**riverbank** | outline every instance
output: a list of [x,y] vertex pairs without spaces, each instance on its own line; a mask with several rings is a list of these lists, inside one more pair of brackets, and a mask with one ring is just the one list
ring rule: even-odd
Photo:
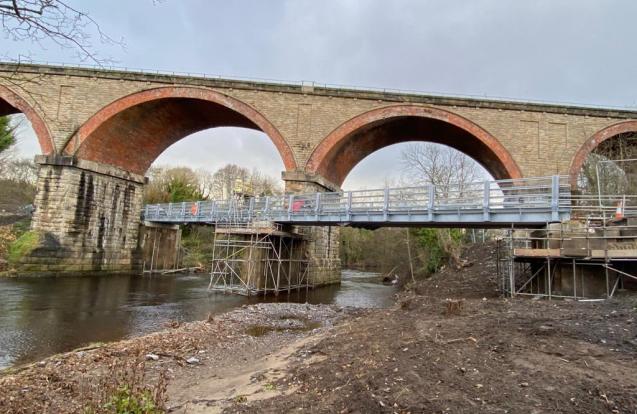
[[264,302],[285,302],[319,304],[334,304],[347,307],[391,307],[395,302],[396,286],[383,286],[381,275],[343,269],[341,273],[341,283],[309,290],[292,291],[290,295],[245,297],[208,291],[209,275],[202,274],[148,275],[111,275],[95,274],[84,277],[16,278],[0,278],[0,369],[22,365],[98,342],[109,343],[157,332],[176,322],[183,323],[206,319],[210,315],[216,316],[244,306]]
[[[300,345],[311,343],[303,339],[320,337],[342,319],[356,314],[355,309],[345,310],[339,306],[280,303],[276,304],[261,303],[247,306],[207,320],[174,325],[163,331],[140,337],[108,344],[97,344],[67,353],[55,355],[33,364],[17,368],[4,370],[0,377],[0,413],[23,413],[42,412],[71,413],[82,412],[85,406],[97,406],[109,398],[100,391],[105,383],[117,376],[126,376],[129,380],[143,374],[143,382],[155,387],[160,377],[166,375],[168,382],[168,407],[185,412],[190,406],[213,402],[221,406],[257,394],[278,378],[269,371],[280,370],[288,363],[280,356],[295,352]],[[126,373],[133,370],[143,370],[144,373]]]
[[485,244],[466,252],[464,269],[445,269],[430,279],[417,282],[400,294],[392,309],[350,309],[331,305],[255,304],[203,321],[180,325],[152,335],[55,356],[0,378],[0,412],[73,412],[100,399],[99,386],[112,377],[113,367],[143,362],[144,381],[154,385],[163,372],[169,377],[166,393],[168,411],[184,413],[231,412],[249,413],[302,411],[326,413],[420,412],[599,413],[631,413],[637,411],[637,298],[625,297],[603,302],[572,302],[500,298],[497,292],[491,245]]

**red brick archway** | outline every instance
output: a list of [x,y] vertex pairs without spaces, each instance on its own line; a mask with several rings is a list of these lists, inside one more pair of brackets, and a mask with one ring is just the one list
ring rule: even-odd
[[132,94],[117,100],[102,109],[90,118],[67,143],[64,152],[79,158],[116,166],[133,173],[144,174],[156,158],[169,146],[190,134],[213,127],[228,126],[243,127],[263,131],[272,141],[280,153],[286,169],[293,170],[297,166],[292,150],[278,131],[265,117],[250,106],[236,99],[208,89],[192,87],[162,87]]
[[482,128],[465,118],[444,110],[416,105],[394,105],[369,111],[345,122],[328,135],[313,152],[306,166],[306,171],[320,174],[332,182],[340,186],[351,169],[366,156],[379,149],[392,144],[409,141],[425,141],[444,144],[461,151],[483,165],[496,179],[517,178],[523,177],[521,171],[509,153],[496,138]]
[[55,153],[55,146],[49,130],[46,124],[40,116],[30,104],[24,99],[7,87],[0,86],[0,116],[4,116],[19,113],[23,113],[30,122],[35,132],[41,149],[43,154],[50,154]]
[[577,186],[577,178],[589,154],[600,144],[604,141],[620,134],[630,132],[637,132],[637,120],[627,120],[611,125],[597,132],[582,145],[573,158],[569,172],[570,185],[574,190]]

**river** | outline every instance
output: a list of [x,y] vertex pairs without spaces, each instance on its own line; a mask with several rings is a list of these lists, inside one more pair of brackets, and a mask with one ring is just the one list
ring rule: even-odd
[[[208,277],[204,275],[141,276],[136,275],[68,277],[52,278],[0,278],[0,369],[35,361],[53,354],[68,351],[97,342],[109,342],[162,330],[173,321],[185,322],[204,319],[210,314],[219,314],[242,305],[275,298],[250,298],[207,291]],[[278,296],[279,301],[307,302],[359,307],[388,307],[393,303],[394,287],[382,285],[379,274],[349,270],[342,270],[342,284],[318,288],[304,292]]]

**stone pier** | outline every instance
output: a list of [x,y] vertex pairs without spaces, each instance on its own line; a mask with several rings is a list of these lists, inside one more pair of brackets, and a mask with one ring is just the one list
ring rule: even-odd
[[39,274],[63,274],[101,272],[127,272],[141,270],[141,265],[138,244],[138,238],[144,181],[144,177],[109,166],[65,156],[37,156],[36,161],[39,165],[39,170],[34,214],[30,234],[35,243],[26,250],[16,267],[18,271]]
[[[339,250],[340,244],[339,227],[319,227],[297,226],[297,232],[307,235],[309,241],[307,245],[307,252],[309,260],[310,282],[316,286],[340,283],[341,277],[341,266]],[[285,189],[286,193],[302,194],[307,193],[340,191],[339,187],[319,175],[294,171],[282,173],[286,185]]]

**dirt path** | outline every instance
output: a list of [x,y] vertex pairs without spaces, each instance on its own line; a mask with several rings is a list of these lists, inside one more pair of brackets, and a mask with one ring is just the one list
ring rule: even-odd
[[231,406],[236,402],[254,402],[282,395],[287,395],[297,390],[295,387],[277,388],[275,384],[281,380],[285,372],[289,370],[293,364],[301,363],[306,366],[310,363],[316,362],[322,358],[300,361],[296,356],[301,349],[312,346],[324,336],[318,333],[311,336],[298,339],[290,339],[291,343],[274,352],[262,350],[236,364],[229,364],[225,366],[209,366],[201,370],[194,376],[176,378],[169,388],[170,401],[169,410],[176,413],[218,413]]

